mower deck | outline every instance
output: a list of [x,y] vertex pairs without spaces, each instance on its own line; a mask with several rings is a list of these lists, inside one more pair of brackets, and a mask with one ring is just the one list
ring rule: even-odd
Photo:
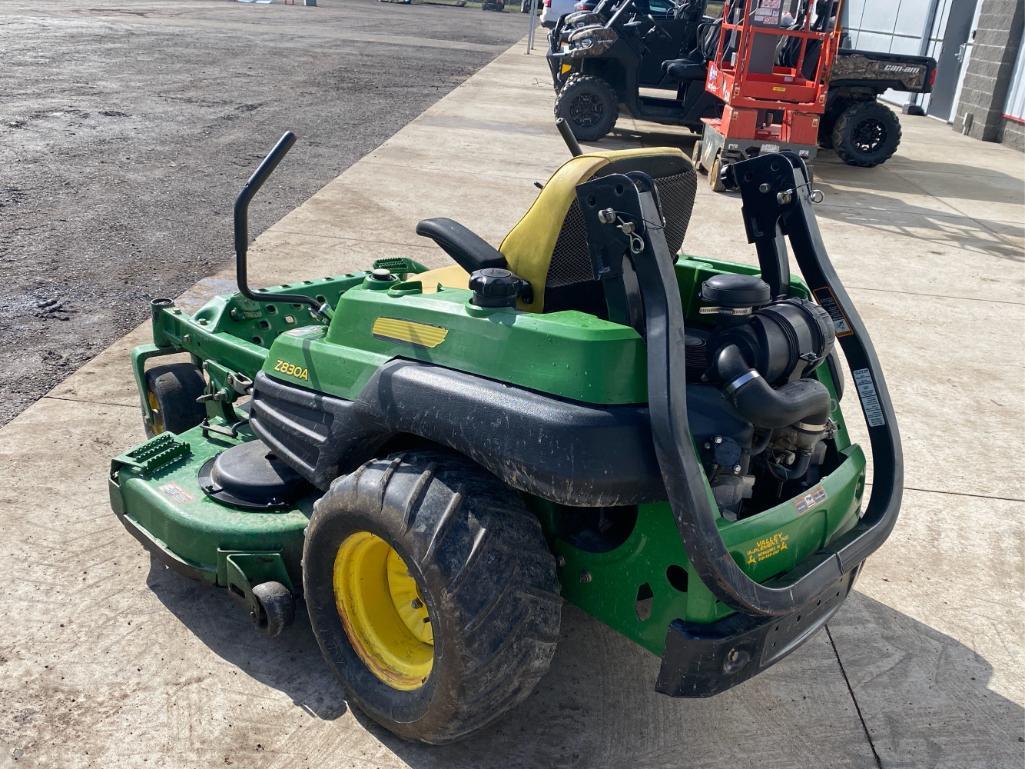
[[[125,527],[163,564],[189,577],[223,587],[248,602],[252,600],[252,587],[262,582],[276,581],[295,591],[301,583],[301,559],[303,535],[317,495],[312,492],[293,506],[258,510],[227,506],[211,498],[201,484],[201,470],[217,455],[254,437],[248,430],[242,430],[236,439],[201,425],[177,436],[165,432],[114,459],[109,482],[111,506]],[[215,419],[210,426],[223,429],[224,423]]]

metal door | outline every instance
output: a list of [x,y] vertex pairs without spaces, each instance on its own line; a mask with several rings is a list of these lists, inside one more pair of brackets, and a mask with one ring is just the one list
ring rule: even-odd
[[949,122],[953,117],[954,99],[962,73],[970,38],[976,3],[969,0],[950,0],[950,7],[947,22],[942,37],[942,45],[937,60],[938,64],[936,81],[930,96],[927,110],[928,114]]

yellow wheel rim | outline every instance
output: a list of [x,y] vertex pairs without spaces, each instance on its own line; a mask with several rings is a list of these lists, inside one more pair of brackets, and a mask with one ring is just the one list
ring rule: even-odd
[[334,560],[333,585],[336,605],[347,635],[354,649],[371,672],[382,681],[395,689],[407,691],[419,688],[428,679],[433,663],[433,633],[427,607],[416,583],[401,557],[385,540],[368,532],[359,532],[348,536],[341,544]]
[[164,433],[165,429],[162,417],[156,395],[152,390],[147,390],[147,398],[150,408],[152,417],[151,424],[151,428],[154,435]]

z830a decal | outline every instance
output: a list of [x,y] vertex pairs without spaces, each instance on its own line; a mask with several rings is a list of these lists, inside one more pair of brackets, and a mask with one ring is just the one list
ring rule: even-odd
[[309,380],[308,369],[303,367],[292,364],[278,358],[274,366],[274,371],[283,373],[290,376],[307,381]]

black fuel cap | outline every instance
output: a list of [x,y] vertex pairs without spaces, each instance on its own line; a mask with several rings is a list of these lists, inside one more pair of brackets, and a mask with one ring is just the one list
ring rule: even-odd
[[509,270],[498,268],[485,268],[473,272],[469,280],[469,287],[473,292],[472,303],[478,306],[487,308],[510,307],[515,306],[524,285],[524,281]]

